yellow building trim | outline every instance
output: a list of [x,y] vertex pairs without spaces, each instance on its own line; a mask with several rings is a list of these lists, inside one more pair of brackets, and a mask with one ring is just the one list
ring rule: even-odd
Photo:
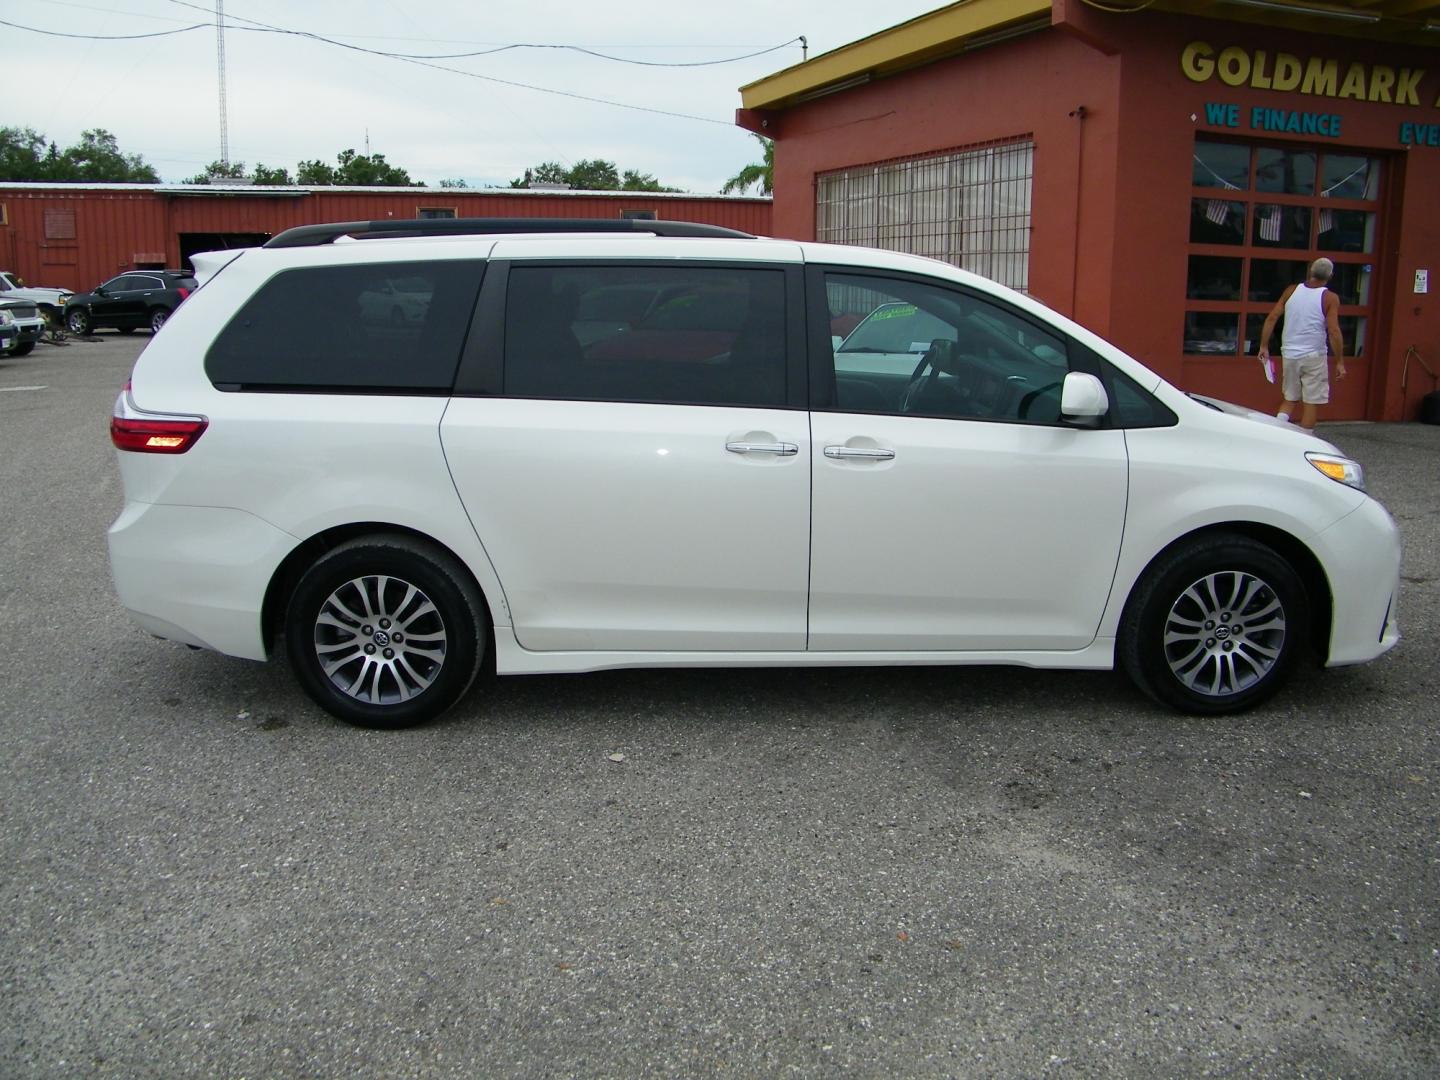
[[911,68],[963,48],[965,40],[1003,31],[1017,24],[1050,16],[1051,0],[963,0],[829,52],[739,88],[745,109],[781,108],[830,85]]

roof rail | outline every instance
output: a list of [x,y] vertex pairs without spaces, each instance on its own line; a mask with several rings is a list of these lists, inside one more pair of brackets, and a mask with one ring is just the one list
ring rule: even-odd
[[494,218],[452,218],[448,219],[382,220],[300,226],[288,229],[270,238],[263,246],[267,248],[303,247],[324,245],[346,236],[358,238],[444,236],[451,235],[479,235],[501,233],[645,233],[666,237],[754,238],[752,234],[713,225],[676,221],[620,219]]

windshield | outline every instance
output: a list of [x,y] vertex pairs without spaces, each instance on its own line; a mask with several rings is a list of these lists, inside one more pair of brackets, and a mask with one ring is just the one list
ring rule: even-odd
[[936,338],[956,340],[956,328],[930,313],[922,311],[914,304],[891,302],[877,307],[852,332],[840,347],[839,352],[904,353],[924,353]]

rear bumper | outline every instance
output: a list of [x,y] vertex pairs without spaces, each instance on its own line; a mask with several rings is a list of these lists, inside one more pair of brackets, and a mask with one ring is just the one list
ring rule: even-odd
[[1398,529],[1385,509],[1373,499],[1366,499],[1357,509],[1315,537],[1312,543],[1326,570],[1332,593],[1332,623],[1326,666],[1342,666],[1367,662],[1385,653],[1400,640],[1397,616],[1401,547]]
[[298,542],[293,536],[246,512],[227,508],[166,505],[129,502],[108,532],[112,576],[120,602],[140,626],[158,636],[244,658],[262,660],[268,657],[261,616],[265,593],[277,567]]

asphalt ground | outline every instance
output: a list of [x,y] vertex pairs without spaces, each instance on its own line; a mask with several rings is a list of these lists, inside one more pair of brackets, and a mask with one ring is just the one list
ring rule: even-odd
[[999,669],[635,672],[490,680],[443,720],[408,733],[349,729],[307,703],[282,662],[260,665],[154,641],[132,626],[112,596],[103,537],[122,500],[105,422],[144,335],[107,335],[0,361],[0,673],[0,1077],[437,1077],[1420,1076],[1440,1072],[1440,796],[1437,593],[1440,589],[1440,427],[1335,424],[1322,432],[1360,460],[1406,536],[1400,646],[1376,664],[1308,675],[1260,710],[1232,720],[1184,718],[1151,705],[1117,675]]

